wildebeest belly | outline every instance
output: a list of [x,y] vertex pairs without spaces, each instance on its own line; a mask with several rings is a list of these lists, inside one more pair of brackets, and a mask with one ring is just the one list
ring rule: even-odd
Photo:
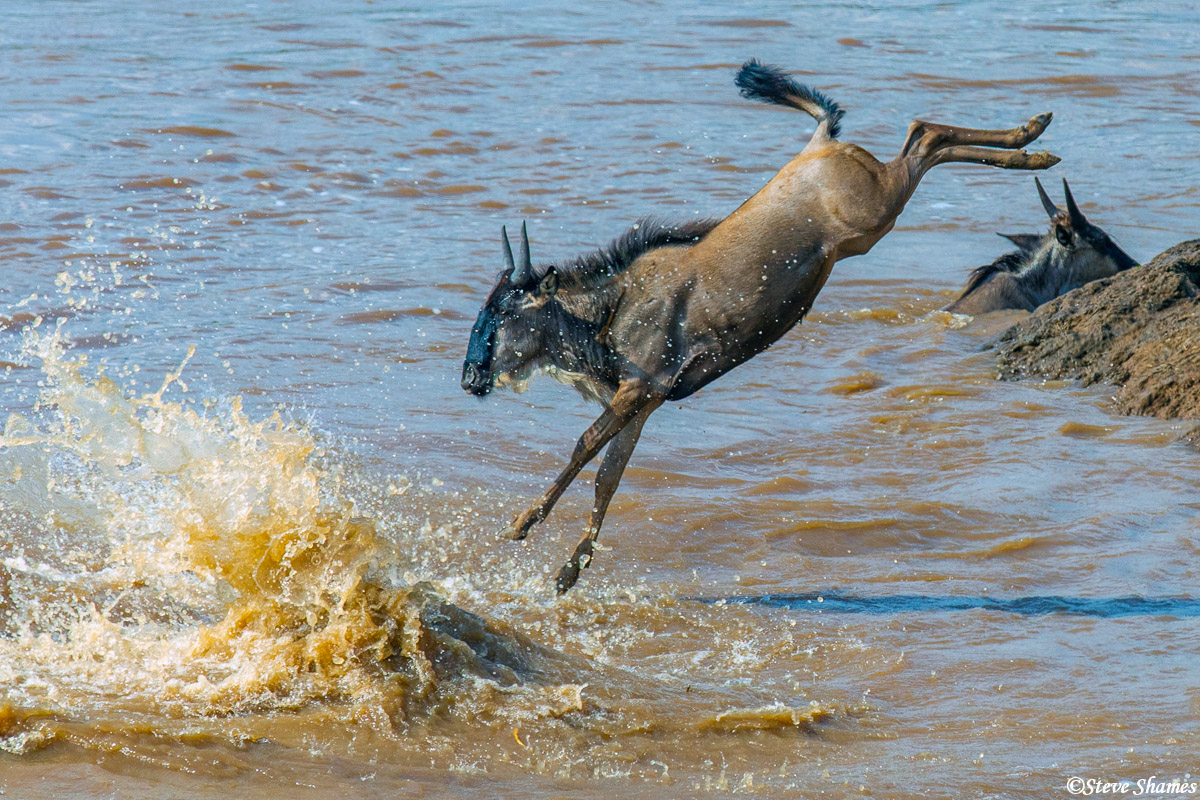
[[741,280],[711,290],[703,284],[689,296],[683,323],[682,339],[689,342],[679,360],[679,368],[671,381],[667,399],[681,399],[771,346],[804,318],[829,274],[833,259],[811,260],[806,265],[798,258],[787,264],[769,264],[757,269],[746,269]]
[[736,260],[720,250],[704,253],[704,242],[692,249],[654,253],[635,264],[627,275],[608,340],[623,378],[641,380],[670,399],[685,397],[770,346],[803,318],[826,280],[834,259],[814,245],[797,254],[783,251],[782,242],[775,248],[763,247]]

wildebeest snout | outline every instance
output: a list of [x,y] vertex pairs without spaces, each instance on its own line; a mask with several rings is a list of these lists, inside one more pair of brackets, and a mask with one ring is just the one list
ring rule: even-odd
[[480,397],[487,395],[492,389],[491,375],[485,370],[480,369],[478,365],[471,363],[464,364],[461,382],[462,388],[466,391]]

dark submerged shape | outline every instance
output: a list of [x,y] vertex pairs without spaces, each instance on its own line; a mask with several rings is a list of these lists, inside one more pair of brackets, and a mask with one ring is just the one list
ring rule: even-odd
[[1032,310],[1054,298],[1094,280],[1111,276],[1138,264],[1102,230],[1088,221],[1076,204],[1065,179],[1063,183],[1067,208],[1065,212],[1057,208],[1049,198],[1039,181],[1035,179],[1041,201],[1051,221],[1051,229],[1046,235],[1019,234],[1007,237],[1021,249],[1002,256],[992,263],[973,270],[964,289],[958,298],[943,309],[955,313],[976,315],[1004,309]]
[[899,155],[885,164],[857,145],[836,141],[842,109],[818,91],[795,83],[780,70],[751,59],[734,80],[745,96],[805,111],[819,123],[808,144],[766,186],[724,219],[669,225],[651,219],[634,226],[605,250],[562,264],[533,266],[523,225],[520,260],[514,260],[506,232],[501,232],[504,266],[474,325],[463,370],[462,388],[479,396],[504,383],[519,383],[540,367],[604,405],[604,411],[579,439],[568,464],[546,492],[506,529],[511,538],[520,539],[547,515],[584,466],[607,447],[595,480],[595,499],[587,531],[556,578],[558,593],[569,590],[589,563],[608,506],[648,416],[666,401],[683,399],[770,346],[806,316],[836,261],[867,252],[890,230],[927,170],[947,162],[986,164],[1011,169],[1045,169],[1058,162],[1056,156],[1017,149],[1037,139],[1052,119],[1046,113],[1010,130],[967,129],[918,120],[911,123]]
[[705,603],[722,603],[762,606],[829,613],[857,613],[891,615],[906,613],[934,613],[981,610],[1030,616],[1052,614],[1064,614],[1104,618],[1135,616],[1169,616],[1177,618],[1191,618],[1200,616],[1200,598],[1173,596],[1156,597],[1128,596],[1105,598],[1087,598],[1050,595],[1006,598],[986,596],[926,595],[907,595],[856,596],[835,592],[813,592],[815,593],[747,596],[700,600]]

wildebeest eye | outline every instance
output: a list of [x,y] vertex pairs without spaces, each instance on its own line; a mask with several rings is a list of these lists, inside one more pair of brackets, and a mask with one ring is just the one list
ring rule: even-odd
[[501,298],[498,303],[498,307],[502,312],[510,314],[516,313],[520,308],[524,293],[519,291],[510,291]]

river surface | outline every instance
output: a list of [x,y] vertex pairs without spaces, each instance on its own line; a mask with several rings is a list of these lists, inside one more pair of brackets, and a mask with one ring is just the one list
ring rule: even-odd
[[956,164],[929,173],[894,229],[870,254],[839,263],[808,319],[773,348],[696,395],[653,414],[610,512],[597,559],[568,597],[555,598],[552,579],[586,524],[590,469],[523,545],[497,535],[548,483],[599,409],[550,379],[480,401],[461,392],[458,376],[472,321],[499,267],[499,227],[528,221],[535,260],[562,260],[604,244],[642,216],[727,215],[808,141],[811,119],[738,97],[732,74],[750,56],[791,69],[846,107],[843,138],[890,158],[911,119],[1007,128],[1049,109],[1056,118],[1038,144],[1064,158],[1044,179],[1055,198],[1067,176],[1084,211],[1141,261],[1200,231],[1200,13],[1194,3],[907,2],[707,4],[680,2],[503,3],[275,2],[228,4],[45,0],[7,4],[0,39],[0,369],[0,794],[19,798],[430,797],[1060,797],[1070,779],[1194,781],[1200,770],[1200,458],[1177,440],[1182,424],[1112,415],[1104,387],[997,381],[987,343],[1014,315],[972,321],[938,312],[973,269],[1006,251],[996,234],[1044,229],[1031,174]]

